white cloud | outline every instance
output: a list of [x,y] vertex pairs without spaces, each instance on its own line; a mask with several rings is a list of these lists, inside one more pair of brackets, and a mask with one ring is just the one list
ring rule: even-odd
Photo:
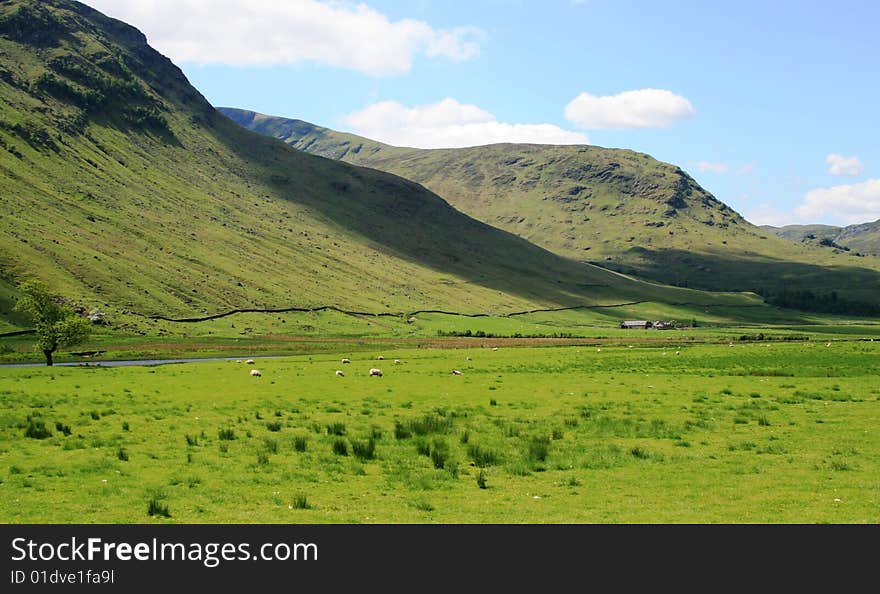
[[584,134],[566,130],[552,124],[523,124],[499,122],[492,114],[474,105],[460,103],[450,97],[433,104],[409,107],[394,101],[384,101],[372,104],[345,117],[343,122],[357,134],[393,145],[420,148],[456,148],[506,142],[515,143],[560,144],[589,144],[589,138]]
[[744,212],[744,218],[748,221],[755,225],[770,225],[778,227],[797,223],[794,216],[791,212],[780,211],[774,206],[766,203],[762,203]]
[[802,204],[794,210],[800,219],[807,221],[814,221],[830,219],[846,225],[866,222],[880,219],[880,179],[870,179],[860,183],[836,186],[811,190],[805,196]]
[[722,173],[726,173],[729,169],[729,165],[723,162],[719,162],[697,161],[694,166],[699,172]]
[[800,204],[790,211],[781,210],[774,204],[762,203],[747,211],[744,218],[757,225],[767,224],[777,226],[796,224],[829,224],[842,226],[880,220],[880,179],[870,179],[860,183],[815,189],[807,192]]
[[89,5],[135,26],[144,31],[153,46],[177,63],[224,64],[239,66],[289,64],[301,62],[315,62],[358,71],[373,76],[399,75],[409,71],[416,55],[464,60],[477,56],[486,34],[473,26],[439,30],[422,21],[407,19],[392,21],[385,15],[363,3],[354,5],[346,2],[320,2],[315,0],[128,0],[85,0]]
[[650,128],[663,127],[693,116],[696,112],[688,100],[667,90],[655,89],[642,89],[622,92],[616,95],[606,96],[595,96],[588,93],[581,93],[565,107],[565,115],[568,120],[584,128],[591,129],[636,128]]
[[854,176],[859,175],[864,171],[864,166],[857,156],[848,157],[838,154],[829,154],[826,158],[826,162],[829,166],[828,173],[841,176]]
[[749,162],[739,167],[736,171],[736,175],[741,176],[749,175],[755,171],[756,167],[756,162]]

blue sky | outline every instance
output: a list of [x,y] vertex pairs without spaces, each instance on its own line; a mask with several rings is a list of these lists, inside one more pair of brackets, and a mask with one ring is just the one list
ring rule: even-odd
[[880,3],[871,0],[743,2],[634,0],[446,0],[342,2],[307,0],[85,0],[89,5],[141,28],[153,45],[177,63],[195,86],[216,106],[239,107],[308,121],[396,144],[415,146],[460,146],[502,141],[580,143],[637,150],[682,167],[720,199],[757,224],[819,223],[848,224],[880,219],[880,152],[878,148],[880,81]]

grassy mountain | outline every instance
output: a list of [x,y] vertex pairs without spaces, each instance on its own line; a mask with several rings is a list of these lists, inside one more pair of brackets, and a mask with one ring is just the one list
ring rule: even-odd
[[875,308],[880,288],[880,259],[860,257],[787,242],[751,224],[701,187],[682,169],[633,151],[587,146],[503,144],[456,149],[427,150],[395,147],[304,122],[222,107],[221,112],[248,129],[278,138],[304,151],[401,175],[427,187],[467,214],[515,234],[563,256],[674,285],[716,290],[750,290],[780,299],[798,293],[798,305],[822,309],[834,308],[823,300],[827,297],[840,306],[847,300],[857,302],[855,309]]
[[780,237],[792,241],[813,244],[834,250],[850,251],[868,255],[880,256],[880,220],[871,222],[842,227],[825,225],[790,225],[781,227],[763,226],[761,228]]
[[190,316],[239,308],[312,307],[330,305],[371,312],[400,312],[432,308],[468,312],[493,312],[636,301],[759,306],[756,297],[715,295],[646,283],[562,257],[463,214],[422,186],[394,175],[314,156],[241,128],[215,111],[172,62],[148,46],[141,32],[77,2],[62,0],[5,0],[0,3],[0,314],[7,330],[19,323],[10,315],[17,282],[36,276],[84,306],[105,308],[113,319],[135,319],[135,314]]

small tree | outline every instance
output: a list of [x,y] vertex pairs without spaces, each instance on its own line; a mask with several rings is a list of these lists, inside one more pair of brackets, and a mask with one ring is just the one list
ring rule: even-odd
[[38,341],[35,347],[45,355],[47,367],[53,365],[53,354],[57,349],[78,344],[87,338],[91,331],[91,325],[87,319],[78,315],[68,306],[59,303],[44,284],[37,281],[25,281],[20,287],[21,295],[14,309],[28,317],[34,325]]

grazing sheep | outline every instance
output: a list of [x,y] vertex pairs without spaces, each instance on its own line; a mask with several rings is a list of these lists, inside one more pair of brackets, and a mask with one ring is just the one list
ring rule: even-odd
[[469,355],[468,357],[466,357],[467,362],[468,361],[472,361],[472,359]]
[[252,365],[255,363],[253,359],[249,359],[245,361],[245,364]]
[[675,355],[680,355],[680,351],[677,350],[675,353]]
[[394,362],[394,364],[399,364],[402,362],[398,359],[395,359]]
[[383,375],[381,370],[377,368],[371,368],[369,372],[369,376],[375,376],[382,377],[382,374]]
[[343,358],[341,361],[342,364],[348,364],[350,363],[350,359],[348,358]]
[[828,343],[824,346],[829,347],[831,346],[831,345],[830,341],[829,343]]
[[384,356],[380,355],[377,358],[377,360],[384,360]]
[[498,347],[492,347],[494,348],[491,350],[496,351],[498,350]]
[[254,377],[260,377],[263,375],[262,374],[259,370],[255,369],[253,369],[250,371],[250,375]]
[[454,369],[450,372],[454,375],[462,375],[462,373],[460,370],[456,370]]
[[336,370],[335,374],[340,377],[344,377],[344,373],[340,370]]

